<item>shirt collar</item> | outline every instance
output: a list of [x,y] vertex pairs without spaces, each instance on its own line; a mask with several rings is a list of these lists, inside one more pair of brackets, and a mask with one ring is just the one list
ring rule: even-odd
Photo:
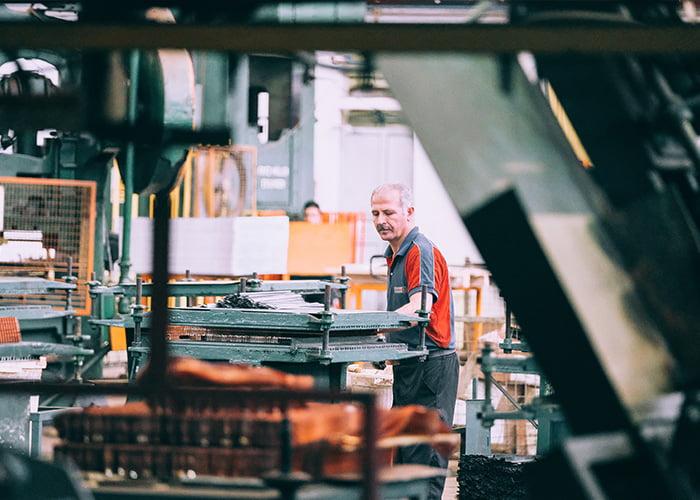
[[391,246],[388,246],[385,251],[384,256],[387,258],[394,258],[405,255],[408,250],[415,239],[420,229],[416,226],[409,232],[396,254],[393,253]]

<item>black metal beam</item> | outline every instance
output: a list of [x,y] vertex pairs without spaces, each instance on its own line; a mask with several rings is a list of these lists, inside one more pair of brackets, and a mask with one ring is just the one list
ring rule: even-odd
[[144,384],[150,384],[156,387],[162,387],[168,383],[166,377],[168,361],[168,344],[166,338],[166,334],[168,322],[168,295],[167,291],[169,255],[169,227],[170,199],[168,191],[159,191],[155,197],[155,215],[153,231],[153,293],[151,305],[152,311],[152,325],[150,363],[148,373],[148,380],[144,380]]
[[[538,362],[552,386],[573,432],[580,435],[624,431],[636,453],[628,465],[634,484],[643,481],[650,498],[687,498],[683,485],[675,484],[659,458],[642,438],[639,430],[612,384],[580,321],[544,251],[538,242],[525,210],[514,190],[509,190],[462,219],[471,234],[479,235],[475,240],[480,252],[491,268],[499,287],[512,306]],[[512,258],[515,247],[519,258]]]
[[[507,299],[527,337],[538,364],[553,387],[571,428],[577,434],[612,432],[632,425],[629,415],[609,379],[558,279],[528,222],[526,212],[514,191],[509,190],[464,218],[465,225],[471,233],[478,236],[475,240],[481,254],[488,263],[499,288]],[[513,259],[513,251],[517,248],[518,259]]]
[[231,25],[221,26],[161,24],[157,25],[63,23],[38,25],[34,23],[3,23],[0,32],[0,48],[128,49],[181,48],[245,52],[259,51],[286,52],[310,50],[418,52],[443,51],[459,51],[489,53],[513,53],[523,51],[539,53],[640,53],[651,54],[700,52],[700,29],[692,26],[616,26],[594,27],[484,25],[444,25],[422,24],[392,25],[380,24],[342,25]]

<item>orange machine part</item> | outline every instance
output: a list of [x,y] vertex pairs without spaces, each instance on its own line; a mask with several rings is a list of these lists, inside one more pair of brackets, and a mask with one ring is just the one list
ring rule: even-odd
[[16,317],[0,317],[0,344],[16,343],[21,341],[21,335],[18,321]]

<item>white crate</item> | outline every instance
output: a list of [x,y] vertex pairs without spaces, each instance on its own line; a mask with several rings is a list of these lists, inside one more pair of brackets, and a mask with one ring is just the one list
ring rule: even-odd
[[46,360],[44,356],[38,359],[18,360],[4,360],[0,361],[0,379],[28,380],[33,381],[40,380],[43,369],[46,368]]
[[[251,274],[255,272],[262,274],[286,274],[289,233],[289,219],[285,216],[270,217],[175,218],[171,220],[171,232],[169,250],[169,271],[174,274],[184,274],[187,270],[196,275],[229,276]],[[152,273],[152,220],[147,218],[137,218],[132,221],[131,251],[132,273]]]

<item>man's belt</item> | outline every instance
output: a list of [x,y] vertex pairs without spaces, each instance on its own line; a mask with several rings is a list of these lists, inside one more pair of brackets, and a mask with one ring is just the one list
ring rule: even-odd
[[[457,351],[454,349],[433,349],[428,351],[427,360],[433,359],[441,357],[455,353]],[[398,361],[392,361],[392,364],[397,365],[405,365],[416,364],[420,361],[419,356],[415,358],[411,358],[405,359]]]

